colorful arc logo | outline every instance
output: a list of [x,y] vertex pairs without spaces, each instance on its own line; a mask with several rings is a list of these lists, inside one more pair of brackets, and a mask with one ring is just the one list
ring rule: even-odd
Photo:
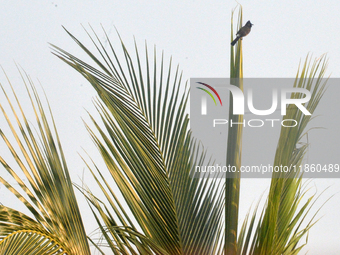
[[[200,82],[196,82],[198,83],[205,86],[211,90],[217,97],[218,98],[221,105],[222,107],[222,102],[220,97],[216,90],[211,86],[207,84]],[[206,93],[210,95],[210,96],[213,100],[215,104],[216,105],[217,105],[216,101],[214,97],[211,92],[210,92],[206,89],[199,87],[197,87],[197,88],[202,90],[206,92]]]
[[[202,115],[206,115],[207,113],[207,101],[205,96],[202,96],[201,101],[201,113]],[[222,107],[222,102],[220,97],[216,90],[211,86],[205,83],[199,82],[197,82],[197,83],[207,87],[209,89],[216,95],[219,100],[219,101]],[[216,101],[212,93],[208,90],[204,88],[198,87],[197,88],[206,92],[213,100],[215,104],[216,105],[217,105]]]

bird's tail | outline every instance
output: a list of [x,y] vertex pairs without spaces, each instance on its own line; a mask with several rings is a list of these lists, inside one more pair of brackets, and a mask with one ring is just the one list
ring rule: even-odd
[[232,41],[231,44],[233,47],[236,43],[236,42],[241,38],[237,36],[235,39],[235,40]]

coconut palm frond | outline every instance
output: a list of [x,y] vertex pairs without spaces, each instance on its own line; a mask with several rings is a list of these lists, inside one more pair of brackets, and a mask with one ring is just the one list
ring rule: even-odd
[[[204,154],[199,151],[188,129],[189,118],[185,111],[188,98],[188,91],[182,84],[182,76],[177,68],[173,72],[171,61],[166,65],[163,54],[159,61],[155,50],[152,58],[145,47],[145,60],[135,46],[135,61],[121,41],[125,63],[119,60],[114,46],[108,38],[109,50],[105,48],[96,35],[91,38],[99,52],[100,60],[73,36],[69,34],[95,63],[95,67],[57,47],[53,46],[56,55],[79,72],[88,80],[98,93],[99,99],[95,104],[101,116],[101,123],[91,117],[95,128],[87,127],[106,164],[112,180],[105,178],[103,171],[91,170],[109,203],[107,207],[88,192],[89,203],[97,209],[98,217],[105,223],[100,227],[111,232],[108,239],[124,243],[125,237],[116,232],[117,227],[128,227],[135,231],[143,234],[147,240],[151,240],[169,254],[210,254],[217,249],[219,241],[218,234],[221,229],[221,218],[223,201],[218,187],[220,183],[216,180],[200,179],[192,178],[190,174],[196,163],[204,158]],[[123,208],[113,189],[114,182],[119,189],[129,209]],[[192,156],[192,151],[196,151],[197,156]],[[130,211],[134,217],[129,216]]]
[[[41,245],[48,247],[62,247],[61,249],[69,254],[90,254],[88,243],[77,202],[62,149],[52,116],[48,118],[32,82],[26,74],[22,75],[36,120],[35,126],[28,120],[16,94],[11,86],[14,98],[13,102],[2,86],[1,87],[10,109],[5,111],[5,106],[1,103],[0,108],[14,138],[12,139],[4,133],[0,127],[0,135],[12,155],[16,165],[12,166],[0,155],[0,162],[20,188],[20,190],[15,189],[1,176],[0,181],[23,203],[32,214],[33,218],[27,216],[5,206],[1,206],[0,229],[0,240],[8,240],[2,242],[2,251],[6,250],[9,240],[26,240],[25,246],[34,240],[41,244],[35,248],[39,250]],[[6,238],[11,235],[10,239]]]
[[[302,238],[306,236],[309,230],[315,223],[315,214],[310,216],[311,220],[306,220],[308,214],[316,199],[313,195],[305,199],[307,190],[303,189],[302,181],[303,173],[299,170],[309,144],[301,141],[306,133],[305,129],[311,119],[311,115],[304,115],[296,106],[291,104],[287,108],[287,113],[283,119],[288,121],[294,120],[291,124],[297,123],[295,127],[286,127],[282,126],[274,161],[274,166],[286,166],[290,167],[290,172],[274,172],[266,205],[261,215],[258,225],[254,231],[253,241],[243,246],[243,254],[297,254],[305,244],[301,244]],[[299,70],[293,87],[302,88],[309,90],[311,94],[311,99],[303,105],[312,115],[326,89],[327,79],[323,79],[327,63],[325,56],[312,62],[308,56],[307,57],[300,73]],[[304,97],[304,93],[292,93],[291,98],[296,99]],[[254,229],[249,227],[248,234]]]
[[51,237],[38,232],[32,231],[21,230],[12,233],[0,242],[0,254],[16,254],[35,255],[39,255],[52,254],[59,255],[67,254],[60,244],[58,244],[56,240],[51,239]]

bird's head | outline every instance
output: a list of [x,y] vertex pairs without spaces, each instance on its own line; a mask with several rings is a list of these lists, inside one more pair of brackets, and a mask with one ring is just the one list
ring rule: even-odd
[[249,21],[251,20],[247,21],[246,26],[250,27],[250,28],[255,24],[253,24]]

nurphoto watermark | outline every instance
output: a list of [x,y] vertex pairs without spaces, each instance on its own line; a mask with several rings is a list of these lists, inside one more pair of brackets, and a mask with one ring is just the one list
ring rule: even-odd
[[[323,157],[316,162],[308,157],[307,151],[306,160],[297,165],[277,166],[273,164],[277,144],[281,128],[293,129],[301,124],[295,119],[289,119],[287,114],[289,110],[299,111],[303,115],[314,118],[306,106],[311,99],[311,92],[306,88],[294,86],[296,78],[246,78],[242,80],[223,78],[190,78],[190,126],[194,136],[200,143],[207,156],[205,162],[192,166],[193,176],[206,177],[224,177],[231,173],[238,173],[244,178],[270,178],[273,173],[295,173],[295,176],[300,173],[307,178],[340,178],[339,166],[340,159],[335,158],[330,162],[324,162]],[[244,135],[242,150],[246,150],[246,154],[242,161],[242,165],[237,167],[226,162],[227,141],[228,129],[232,127],[242,127]],[[232,115],[243,115],[241,121],[234,121]],[[241,81],[243,90],[236,86]],[[325,112],[332,115],[332,108]],[[326,84],[333,83],[329,79]],[[299,96],[291,98],[292,94]],[[232,104],[232,110],[228,108]],[[340,142],[339,137],[335,138]],[[305,143],[310,142],[305,139]]]

